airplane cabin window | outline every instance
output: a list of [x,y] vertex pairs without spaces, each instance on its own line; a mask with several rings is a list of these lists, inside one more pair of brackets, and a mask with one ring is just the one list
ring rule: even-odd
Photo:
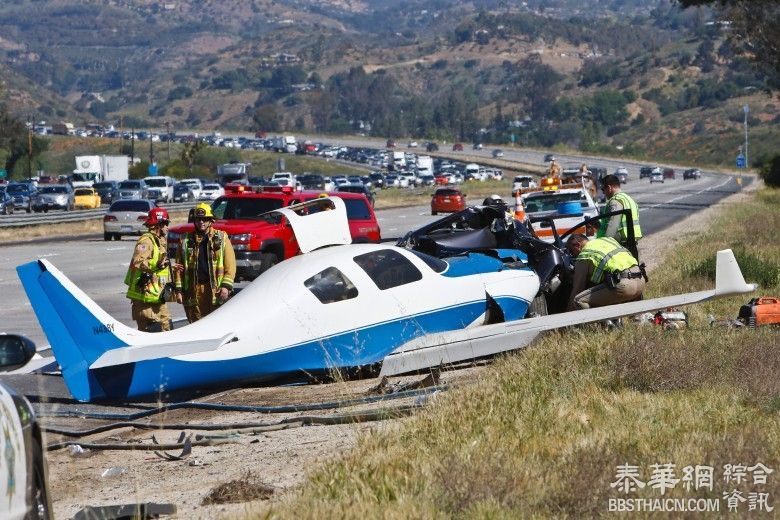
[[335,267],[330,267],[307,279],[304,283],[305,287],[311,291],[319,300],[322,304],[327,304],[350,299],[357,297],[358,293],[357,289],[348,278]]
[[391,249],[383,249],[354,257],[353,260],[365,271],[380,290],[384,290],[410,283],[422,279],[422,273],[405,257],[400,253]]
[[446,270],[449,265],[444,261],[440,259],[418,251],[412,250],[411,252],[421,259],[436,273],[440,273]]

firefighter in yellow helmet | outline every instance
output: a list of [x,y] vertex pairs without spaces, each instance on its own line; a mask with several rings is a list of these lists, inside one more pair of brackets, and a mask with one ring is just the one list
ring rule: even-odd
[[149,229],[138,240],[124,282],[128,287],[126,295],[131,301],[131,311],[133,320],[137,323],[139,330],[150,332],[166,331],[171,329],[171,317],[163,295],[165,286],[169,279],[170,272],[169,268],[170,264],[167,254],[167,229],[170,222],[168,212],[163,208],[154,208],[149,211],[144,224]]
[[207,315],[227,300],[233,287],[236,270],[235,253],[227,233],[213,228],[214,215],[210,206],[205,203],[199,203],[194,209],[192,218],[195,229],[182,237],[177,253],[176,261],[177,267],[175,271],[176,300],[184,305],[186,315],[190,323],[198,320]]

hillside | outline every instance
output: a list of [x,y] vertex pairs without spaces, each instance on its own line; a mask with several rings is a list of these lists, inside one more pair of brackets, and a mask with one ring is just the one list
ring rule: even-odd
[[[750,125],[766,144],[757,141],[755,150],[768,149],[775,132],[776,107],[762,91],[765,84],[744,58],[736,55],[706,9],[681,12],[664,0],[620,0],[583,3],[571,0],[458,2],[454,0],[358,1],[259,0],[154,2],[149,0],[17,0],[0,5],[0,64],[5,82],[3,95],[11,112],[26,118],[116,123],[122,115],[125,126],[185,129],[208,129],[366,133],[383,136],[424,138],[567,147],[593,152],[698,159],[714,164],[730,164],[740,140],[742,105],[752,106]],[[709,150],[713,134],[718,135],[719,145]]]

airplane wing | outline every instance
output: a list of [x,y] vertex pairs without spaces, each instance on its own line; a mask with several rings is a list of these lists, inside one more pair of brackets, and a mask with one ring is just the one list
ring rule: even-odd
[[416,371],[442,364],[449,364],[525,347],[543,331],[600,321],[673,307],[688,305],[716,298],[752,292],[756,289],[756,285],[745,282],[731,249],[718,251],[716,261],[716,289],[657,298],[533,318],[524,319],[460,330],[426,335],[406,343],[384,358],[380,375],[387,376]]

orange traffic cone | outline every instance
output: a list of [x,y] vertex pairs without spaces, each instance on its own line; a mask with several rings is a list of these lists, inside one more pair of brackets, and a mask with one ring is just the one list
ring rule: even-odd
[[520,190],[518,190],[515,195],[515,207],[514,218],[522,222],[526,219],[526,215],[520,194]]

